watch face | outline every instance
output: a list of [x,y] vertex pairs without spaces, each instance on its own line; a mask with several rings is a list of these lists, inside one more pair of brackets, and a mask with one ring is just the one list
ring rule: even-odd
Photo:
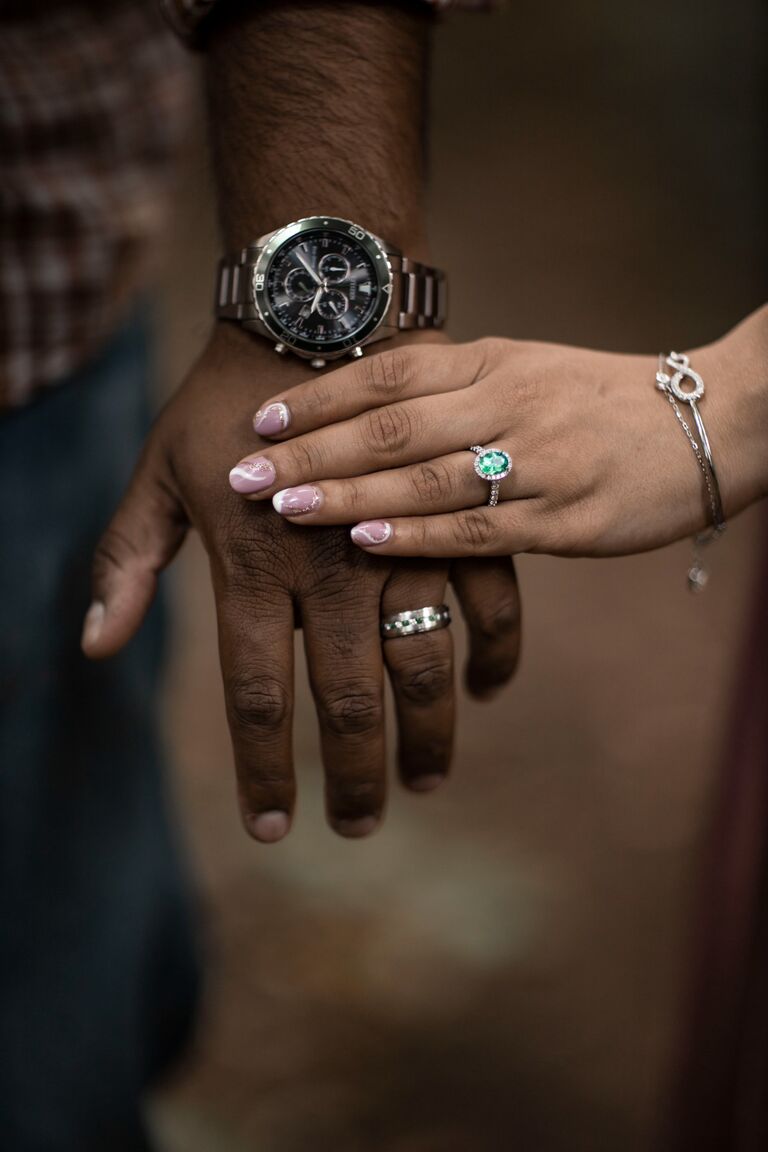
[[363,230],[350,223],[327,218],[312,218],[282,230],[265,250],[254,281],[256,300],[264,322],[279,339],[301,350],[320,354],[353,347],[377,328],[389,304],[390,274],[386,256],[377,241]]

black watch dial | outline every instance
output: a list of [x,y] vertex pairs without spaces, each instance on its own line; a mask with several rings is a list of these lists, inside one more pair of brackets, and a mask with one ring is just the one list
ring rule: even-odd
[[279,247],[270,261],[264,286],[267,307],[277,328],[293,342],[319,349],[330,345],[351,344],[368,326],[379,302],[379,279],[370,254],[353,236],[330,229],[317,228],[292,237]]

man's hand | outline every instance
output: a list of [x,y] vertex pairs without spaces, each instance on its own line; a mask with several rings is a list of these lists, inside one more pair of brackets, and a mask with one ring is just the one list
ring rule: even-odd
[[[260,841],[277,841],[288,831],[296,797],[291,757],[294,623],[303,626],[310,677],[319,717],[330,824],[344,836],[361,836],[370,832],[381,818],[385,800],[383,665],[385,659],[395,696],[400,739],[399,766],[404,784],[417,791],[431,788],[446,776],[451,754],[454,704],[450,630],[386,641],[382,647],[378,631],[380,615],[444,601],[448,570],[442,563],[393,561],[365,555],[351,545],[344,529],[306,531],[287,523],[268,506],[247,502],[232,492],[227,479],[231,464],[259,443],[251,426],[252,413],[268,395],[306,379],[308,370],[300,361],[279,361],[270,347],[232,325],[220,325],[194,369],[157,421],[127,494],[98,547],[94,572],[94,604],[87,618],[83,641],[86,654],[97,659],[115,654],[136,632],[154,596],[158,573],[173,559],[190,525],[198,529],[209,555],[219,623],[219,642],[227,712],[232,735],[242,816],[247,830]],[[512,676],[519,648],[519,604],[511,561],[503,560],[459,567],[455,581],[472,637],[468,681],[476,694],[484,694]]]
[[[449,763],[454,725],[450,630],[387,641],[382,652],[379,616],[444,601],[447,565],[366,556],[352,546],[344,529],[303,530],[234,494],[227,479],[233,463],[259,446],[250,418],[266,397],[307,379],[309,368],[294,358],[277,358],[267,343],[231,325],[219,325],[196,367],[158,420],[129,490],[98,550],[94,583],[96,602],[85,623],[84,648],[94,658],[115,653],[135,632],[154,594],[157,575],[178,550],[189,524],[198,528],[210,558],[218,616],[222,671],[245,826],[258,840],[279,840],[289,828],[295,789],[291,763],[293,624],[301,624],[320,723],[330,822],[342,835],[363,836],[380,818],[384,804],[383,664],[386,660],[394,691],[399,727],[401,776],[411,788],[425,790],[443,778]],[[416,259],[428,259],[423,220],[423,86],[426,73],[429,21],[422,7],[332,0],[301,3],[231,0],[212,17],[206,62],[213,157],[225,251],[236,251],[264,233],[319,208],[361,222]],[[480,695],[510,677],[517,657],[519,608],[513,570],[507,559],[459,569],[455,582],[473,636],[467,680]]]

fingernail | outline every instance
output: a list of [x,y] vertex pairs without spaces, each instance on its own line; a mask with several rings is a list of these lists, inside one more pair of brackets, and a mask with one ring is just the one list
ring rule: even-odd
[[355,526],[351,531],[351,538],[356,544],[364,546],[380,545],[389,540],[392,534],[392,525],[385,521],[377,520],[364,522]]
[[285,812],[277,810],[254,815],[252,814],[247,817],[248,828],[252,836],[263,843],[273,843],[282,839],[287,833],[289,829],[289,818]]
[[303,514],[317,510],[322,506],[323,500],[322,494],[318,488],[310,485],[304,485],[293,488],[288,488],[277,493],[273,496],[272,503],[277,512],[287,516]]
[[253,421],[255,431],[265,436],[275,435],[283,431],[289,426],[291,417],[287,405],[281,402],[275,402],[256,412]]
[[411,790],[421,792],[428,792],[433,790],[440,786],[446,778],[443,774],[427,774],[426,775],[418,776],[411,778],[408,782],[408,786]]
[[97,642],[102,630],[105,614],[105,607],[103,603],[99,601],[94,601],[89,608],[84,619],[81,641],[81,645],[85,649],[89,648]]
[[276,475],[274,467],[268,459],[260,457],[252,460],[244,460],[237,464],[231,471],[229,475],[229,481],[232,488],[237,492],[243,494],[255,493],[271,486],[275,483]]
[[365,818],[340,820],[334,822],[334,827],[337,832],[343,836],[350,838],[361,838],[371,834],[377,827],[380,820],[376,817],[363,817]]

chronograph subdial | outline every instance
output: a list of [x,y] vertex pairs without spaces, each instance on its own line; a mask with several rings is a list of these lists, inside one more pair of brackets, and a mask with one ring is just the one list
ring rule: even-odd
[[286,294],[293,300],[304,302],[314,298],[317,286],[309,270],[302,268],[294,268],[286,275],[284,287]]
[[351,268],[349,261],[342,255],[338,253],[328,253],[322,257],[317,268],[320,276],[327,285],[334,285],[343,283],[350,276]]
[[327,320],[338,320],[346,313],[349,307],[349,301],[347,296],[341,291],[337,289],[329,289],[321,294],[316,306],[316,310],[320,316]]

